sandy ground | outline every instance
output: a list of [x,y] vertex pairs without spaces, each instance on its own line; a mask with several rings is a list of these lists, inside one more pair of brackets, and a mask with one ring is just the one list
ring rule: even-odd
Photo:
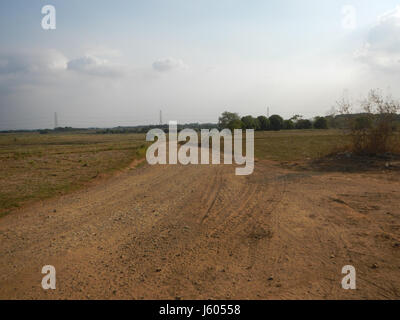
[[[400,299],[400,176],[398,172],[382,171],[363,173],[321,172],[284,168],[275,162],[261,161],[256,163],[254,175],[246,177],[234,176],[234,167],[229,165],[167,166],[147,166],[128,170],[81,191],[30,206],[0,219],[0,299],[356,299]],[[353,265],[357,272],[357,290],[347,291],[341,288],[342,268],[346,265]],[[54,265],[57,272],[57,289],[44,291],[41,286],[43,265]]]

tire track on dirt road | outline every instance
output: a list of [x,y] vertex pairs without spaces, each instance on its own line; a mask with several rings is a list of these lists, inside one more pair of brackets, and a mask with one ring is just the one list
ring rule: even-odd
[[[126,171],[87,189],[25,208],[0,220],[0,298],[59,299],[133,299],[195,299],[334,298],[397,298],[398,294],[400,255],[397,247],[391,245],[398,237],[380,242],[382,230],[394,231],[393,226],[399,225],[396,202],[391,203],[393,214],[374,213],[354,224],[354,219],[362,219],[358,215],[346,216],[348,208],[340,208],[325,201],[347,188],[366,189],[365,177],[341,175],[329,176],[295,172],[279,167],[275,162],[257,162],[254,174],[247,177],[235,176],[234,165],[164,166],[148,166]],[[338,288],[341,264],[351,258],[355,259],[356,252],[360,270],[360,289],[350,294]],[[42,265],[52,263],[56,266],[58,289],[47,293],[40,286]],[[382,194],[398,195],[399,182],[385,180],[376,184]],[[370,269],[370,261],[382,261],[386,262],[377,269]],[[375,199],[377,207],[388,196]],[[331,252],[338,256],[330,259]],[[361,239],[354,231],[362,233]]]

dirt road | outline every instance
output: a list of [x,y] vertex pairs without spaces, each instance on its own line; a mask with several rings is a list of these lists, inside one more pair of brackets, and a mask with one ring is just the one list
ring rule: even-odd
[[[0,299],[7,299],[111,299],[332,299],[396,299],[400,298],[400,194],[399,173],[326,173],[285,169],[276,162],[256,162],[254,174],[248,177],[235,176],[233,166],[183,165],[144,167],[126,171],[85,190],[28,207],[0,219]],[[346,265],[353,265],[357,272],[357,290],[348,291],[341,289],[342,269]],[[57,272],[57,289],[45,291],[41,286],[43,265],[54,265]]]

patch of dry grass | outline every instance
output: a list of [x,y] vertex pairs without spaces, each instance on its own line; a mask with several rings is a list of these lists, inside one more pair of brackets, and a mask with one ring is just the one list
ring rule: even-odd
[[30,202],[65,193],[78,188],[87,182],[95,178],[102,173],[108,173],[126,166],[134,160],[144,157],[146,148],[145,136],[141,134],[102,135],[85,133],[53,134],[42,135],[34,133],[24,134],[0,134],[0,216],[6,214],[15,208]]
[[288,130],[290,131],[270,132],[256,132],[255,137],[255,157],[261,159],[266,159],[280,161],[294,161],[309,158],[319,158],[330,154],[336,150],[343,149],[350,142],[349,137],[345,136],[342,131],[338,130]]

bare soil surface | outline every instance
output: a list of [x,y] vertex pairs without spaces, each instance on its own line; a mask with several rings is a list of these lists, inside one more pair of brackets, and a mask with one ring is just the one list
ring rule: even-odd
[[[185,166],[180,165],[148,166],[127,170],[101,183],[95,184],[84,190],[29,206],[0,219],[0,299],[396,299],[400,298],[400,175],[399,171],[381,170],[362,172],[323,172],[316,170],[296,170],[268,161],[258,161],[253,175],[246,177],[235,176],[234,166],[228,165],[213,166],[209,165]],[[57,272],[57,289],[44,291],[41,286],[43,265],[54,265]],[[341,288],[342,268],[346,265],[353,265],[357,272],[357,290],[345,290]]]

